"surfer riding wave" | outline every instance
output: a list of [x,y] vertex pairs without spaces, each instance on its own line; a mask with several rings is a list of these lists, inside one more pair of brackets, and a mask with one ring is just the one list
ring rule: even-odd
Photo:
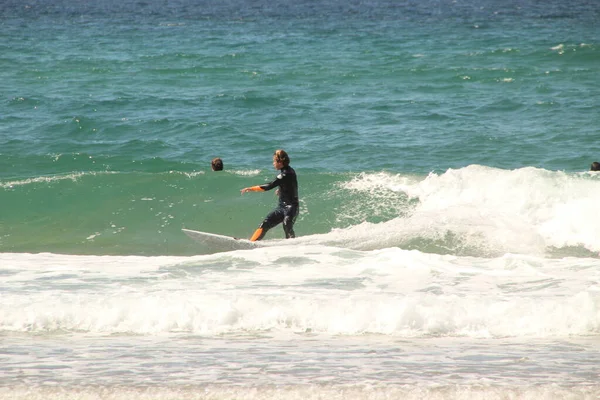
[[290,159],[288,155],[285,151],[280,149],[275,151],[273,158],[273,165],[279,172],[275,180],[266,184],[248,187],[241,189],[241,194],[251,191],[256,192],[268,191],[274,188],[278,188],[279,203],[277,207],[267,215],[250,239],[252,241],[257,241],[263,239],[266,233],[272,228],[283,222],[283,227],[286,238],[295,238],[294,224],[299,211],[298,188],[296,172],[290,165]]

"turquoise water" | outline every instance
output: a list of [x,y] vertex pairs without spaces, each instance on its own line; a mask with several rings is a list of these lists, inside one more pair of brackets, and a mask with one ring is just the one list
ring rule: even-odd
[[[0,3],[0,362],[0,398],[220,399],[543,398],[599,398],[600,312],[600,173],[588,172],[592,161],[600,161],[600,3],[596,1],[445,1],[260,1],[6,0]],[[285,148],[299,177],[300,207],[295,240],[285,240],[280,226],[267,233],[267,246],[247,251],[225,252],[191,241],[181,227],[248,238],[278,200],[273,192],[240,194],[240,189],[273,180],[272,153]],[[223,158],[226,170],[212,173],[209,162],[215,157]]]
[[[357,173],[382,171],[423,180],[428,174],[475,165],[511,170],[532,166],[550,171],[581,172],[600,156],[597,145],[600,89],[600,53],[597,28],[599,8],[594,2],[559,3],[475,2],[376,3],[334,2],[326,6],[310,3],[171,3],[102,1],[95,4],[41,1],[28,4],[9,2],[2,9],[0,75],[3,97],[0,112],[0,222],[2,251],[44,251],[93,254],[194,254],[179,227],[221,232],[248,237],[275,200],[238,198],[237,189],[273,178],[270,157],[275,148],[287,149],[300,175],[305,212],[297,227],[303,236],[362,222],[340,214],[349,194],[325,194]],[[216,179],[208,173],[211,157],[223,157],[227,172]],[[392,219],[398,209],[394,206],[378,220]]]

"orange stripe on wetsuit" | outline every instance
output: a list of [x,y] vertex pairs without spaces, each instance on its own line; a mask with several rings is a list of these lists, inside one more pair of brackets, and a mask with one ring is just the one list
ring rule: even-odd
[[263,233],[263,229],[264,228],[260,227],[256,229],[254,233],[250,239],[250,241],[256,241],[260,239]]

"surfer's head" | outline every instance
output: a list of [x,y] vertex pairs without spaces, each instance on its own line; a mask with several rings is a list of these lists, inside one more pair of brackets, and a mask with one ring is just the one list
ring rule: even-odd
[[290,159],[287,153],[283,150],[279,149],[280,150],[276,150],[273,156],[273,163],[280,163],[283,167],[287,167],[290,163]]
[[591,166],[590,170],[593,171],[600,171],[600,162],[593,162],[591,165]]
[[214,158],[211,162],[211,166],[213,171],[222,171],[223,169],[223,162],[221,158]]

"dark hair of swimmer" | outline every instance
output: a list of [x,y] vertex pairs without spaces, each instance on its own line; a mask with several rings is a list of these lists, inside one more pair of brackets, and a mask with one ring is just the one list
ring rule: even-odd
[[222,171],[223,169],[223,162],[221,158],[214,158],[211,162],[211,167],[213,171]]

